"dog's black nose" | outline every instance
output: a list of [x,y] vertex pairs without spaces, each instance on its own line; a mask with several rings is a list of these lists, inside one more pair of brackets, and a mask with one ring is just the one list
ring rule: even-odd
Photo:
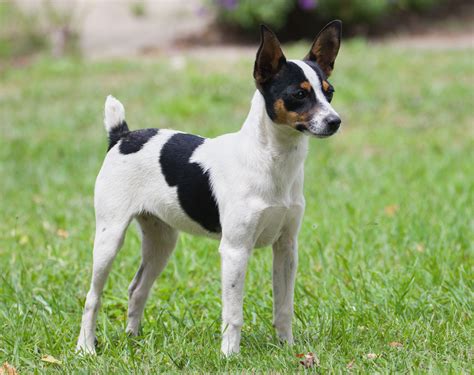
[[326,121],[328,128],[331,132],[335,132],[339,129],[341,122],[341,120],[338,116],[334,115],[329,115],[326,119]]

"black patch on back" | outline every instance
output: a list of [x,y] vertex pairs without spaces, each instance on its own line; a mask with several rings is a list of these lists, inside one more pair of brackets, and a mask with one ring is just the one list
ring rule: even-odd
[[189,161],[196,148],[204,142],[204,138],[190,134],[177,133],[170,138],[162,148],[159,160],[162,171],[169,186],[177,186],[178,198],[181,206],[188,216],[210,232],[221,233],[221,228],[218,206],[213,194],[208,171],[204,171],[200,165]]
[[265,104],[268,115],[274,121],[276,117],[274,106],[277,100],[281,99],[285,102],[285,107],[288,111],[303,112],[309,111],[316,103],[316,98],[313,88],[311,92],[305,100],[297,100],[294,96],[295,92],[301,89],[300,84],[308,80],[308,79],[301,68],[296,64],[292,62],[286,62],[285,64],[275,76],[270,80],[261,85],[260,90],[265,100]]
[[120,139],[125,135],[129,133],[129,129],[127,124],[126,121],[122,121],[119,125],[112,128],[108,134],[109,142],[109,146],[107,151],[108,151],[115,146]]
[[119,146],[120,153],[124,154],[128,154],[135,153],[142,149],[143,146],[154,136],[158,133],[158,129],[151,128],[149,129],[143,129],[130,132],[122,137],[122,140]]

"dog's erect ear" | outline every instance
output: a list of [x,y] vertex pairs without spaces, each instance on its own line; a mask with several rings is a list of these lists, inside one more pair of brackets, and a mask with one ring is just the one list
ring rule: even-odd
[[261,24],[261,43],[257,53],[254,68],[254,77],[257,84],[261,84],[269,80],[279,71],[286,61],[286,59],[281,49],[280,43],[275,34],[267,27]]
[[304,59],[316,62],[321,68],[323,70],[327,77],[329,77],[334,67],[334,63],[338,53],[341,41],[342,23],[340,20],[334,20],[325,26],[320,32],[314,41],[310,51]]

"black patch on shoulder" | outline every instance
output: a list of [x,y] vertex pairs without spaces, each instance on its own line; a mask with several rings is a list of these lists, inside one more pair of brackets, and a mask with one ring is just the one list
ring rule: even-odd
[[197,163],[190,162],[190,159],[196,148],[204,142],[204,138],[190,134],[177,133],[170,138],[162,148],[159,160],[162,171],[169,186],[177,186],[177,191],[179,200],[181,206],[188,216],[210,232],[221,233],[221,228],[218,206],[213,194],[208,171],[204,171],[202,167]]
[[112,128],[108,134],[109,142],[109,146],[107,151],[108,151],[115,146],[120,139],[125,135],[129,133],[129,129],[127,124],[126,121],[122,121],[120,124]]
[[158,133],[158,129],[152,128],[148,129],[142,129],[130,132],[122,137],[122,140],[119,146],[119,152],[125,155],[138,152],[148,141]]

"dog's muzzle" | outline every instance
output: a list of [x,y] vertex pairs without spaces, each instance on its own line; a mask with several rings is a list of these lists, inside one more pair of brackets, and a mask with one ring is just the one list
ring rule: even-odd
[[308,135],[314,136],[318,138],[326,138],[336,133],[340,127],[341,123],[341,120],[339,116],[331,114],[324,118],[321,125],[315,124],[314,126],[311,122],[307,123],[301,123],[296,125],[296,130]]

